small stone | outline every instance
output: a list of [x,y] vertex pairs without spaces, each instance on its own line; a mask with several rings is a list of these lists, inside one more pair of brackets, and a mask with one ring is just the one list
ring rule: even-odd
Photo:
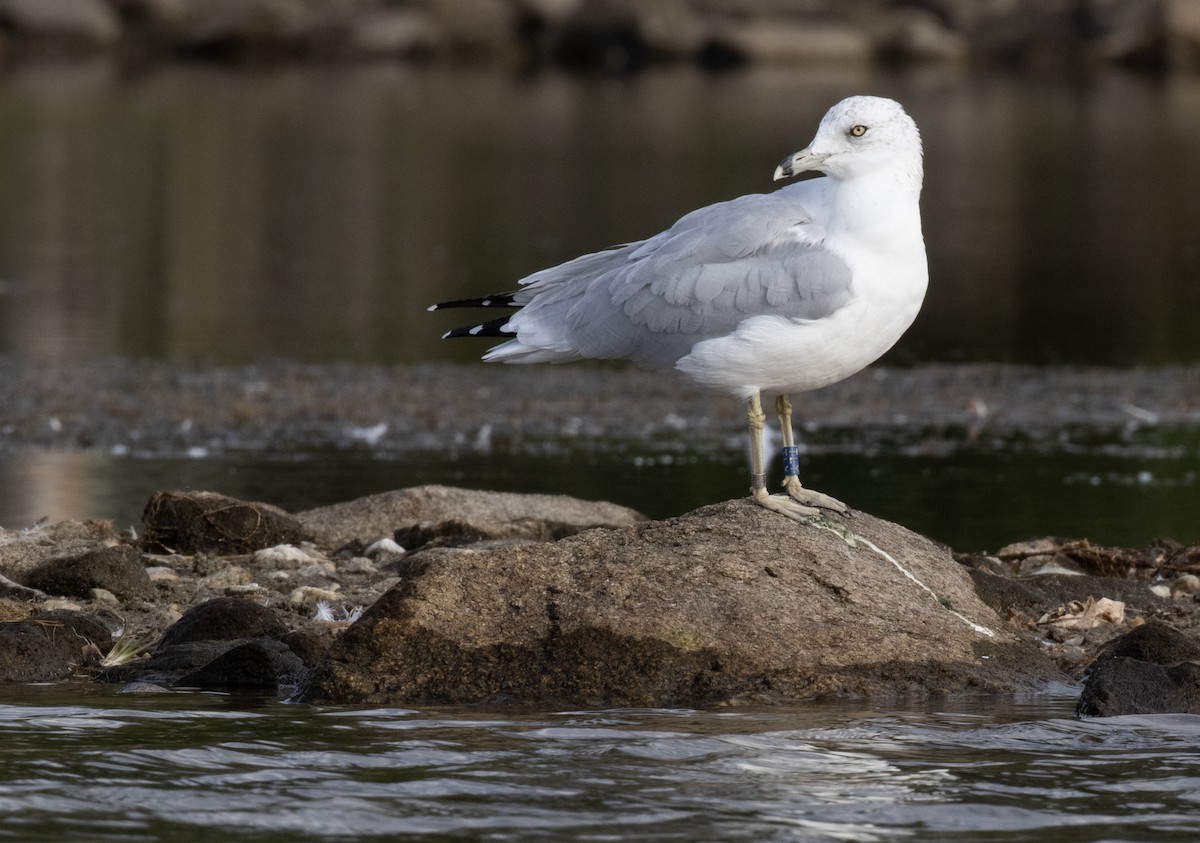
[[406,552],[404,548],[390,537],[384,537],[370,544],[363,552],[366,557],[373,558],[384,555],[391,556],[395,556],[402,555]]
[[292,591],[288,599],[289,603],[294,606],[299,606],[320,601],[337,601],[340,596],[335,589],[323,589],[310,586],[301,586]]
[[1170,588],[1170,592],[1171,596],[1176,597],[1186,596],[1196,594],[1200,589],[1200,578],[1192,574],[1184,574],[1177,578]]
[[247,583],[249,584],[231,586],[225,589],[224,594],[228,597],[247,599],[263,605],[267,604],[269,599],[269,595],[266,589],[256,583]]
[[294,568],[320,561],[321,556],[290,544],[282,544],[254,552],[254,561],[258,563],[269,564],[279,568]]
[[326,560],[302,568],[297,573],[300,577],[307,578],[323,577],[328,578],[336,575],[337,569],[334,563]]
[[336,566],[339,573],[354,574],[367,574],[376,572],[378,570],[375,565],[370,559],[363,557],[353,557]]
[[146,572],[149,578],[152,583],[165,582],[175,582],[179,580],[179,576],[173,568],[162,566],[155,566],[146,568]]
[[104,588],[91,588],[88,593],[88,599],[93,601],[111,606],[120,606],[121,602],[114,593]]
[[199,581],[199,586],[216,591],[223,591],[231,587],[248,584],[253,580],[249,571],[239,566],[229,566],[203,577]]

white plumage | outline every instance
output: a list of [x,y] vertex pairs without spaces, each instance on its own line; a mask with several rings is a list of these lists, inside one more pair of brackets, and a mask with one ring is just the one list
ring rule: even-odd
[[825,174],[766,194],[749,195],[690,212],[665,232],[642,241],[584,256],[526,277],[514,293],[434,306],[506,306],[520,308],[509,317],[450,332],[447,336],[511,336],[485,354],[484,360],[512,363],[569,361],[583,358],[628,359],[643,365],[673,367],[703,385],[727,391],[747,400],[752,444],[752,491],[758,502],[791,516],[813,514],[813,505],[845,510],[838,501],[803,488],[790,469],[784,481],[789,497],[767,495],[763,479],[761,394],[776,395],[785,447],[792,447],[789,395],[837,382],[869,365],[893,345],[914,320],[927,290],[927,267],[918,203],[923,174],[920,137],[916,126],[898,103],[884,98],[858,96],[841,101],[826,113],[811,144],[779,165],[775,179],[814,169]]

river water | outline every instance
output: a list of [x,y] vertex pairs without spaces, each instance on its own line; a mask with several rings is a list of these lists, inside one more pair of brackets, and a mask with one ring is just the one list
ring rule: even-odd
[[1075,721],[1067,689],[1017,701],[944,700],[933,706],[875,706],[847,702],[764,709],[555,711],[324,709],[259,700],[194,694],[141,696],[94,689],[27,692],[8,688],[0,697],[0,838],[24,841],[195,840],[311,841],[359,839],[609,841],[994,841],[1041,843],[1096,841],[1193,841],[1200,837],[1200,721],[1182,714]]
[[[99,65],[16,67],[0,83],[0,353],[23,358],[133,358],[232,365],[273,358],[394,364],[475,359],[481,346],[435,342],[450,320],[424,311],[429,302],[509,288],[518,277],[575,255],[656,232],[693,207],[768,188],[774,163],[805,144],[826,107],[851,92],[899,97],[922,126],[926,144],[925,226],[933,281],[923,314],[886,363],[968,360],[1118,366],[1200,362],[1200,202],[1200,78],[1105,74],[1069,79],[772,68],[710,77],[673,68],[623,80],[382,66],[229,72],[191,65],[125,77]],[[1013,702],[962,698],[912,706],[822,703],[768,710],[539,712],[327,709],[216,695],[118,695],[110,689],[74,685],[0,688],[0,837],[16,840],[429,840],[1193,841],[1200,838],[1200,725],[1187,716],[1072,720],[1073,688]],[[612,452],[452,459],[442,450],[383,459],[366,448],[291,453],[52,450],[7,445],[0,436],[0,525],[19,528],[40,518],[112,517],[130,522],[155,488],[193,486],[300,507],[425,481],[604,497],[663,516],[742,491],[742,446],[734,441],[721,454]],[[803,468],[809,483],[967,550],[1050,532],[1136,545],[1162,534],[1200,542],[1197,430],[1164,430],[1143,418],[1134,433],[1069,432],[1061,446],[1016,442],[943,454],[875,444],[849,430],[837,447],[810,449]]]

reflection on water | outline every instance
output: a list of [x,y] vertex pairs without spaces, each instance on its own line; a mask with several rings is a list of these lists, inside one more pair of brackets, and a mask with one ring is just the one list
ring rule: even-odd
[[[386,456],[367,450],[306,453],[292,457],[230,454],[205,458],[115,456],[96,453],[26,453],[0,459],[0,525],[11,529],[29,526],[40,519],[95,518],[115,520],[117,527],[138,526],[144,505],[155,490],[169,488],[214,489],[243,499],[266,500],[294,512],[406,486],[430,483],[526,493],[562,493],[593,500],[614,500],[658,519],[677,515],[717,500],[744,495],[745,467],[740,449],[704,454],[674,450],[658,454],[648,444],[645,449],[572,451],[543,455],[499,451],[450,457],[422,452]],[[1200,498],[1196,443],[1166,448],[1146,442],[1074,452],[1064,445],[965,448],[945,455],[924,444],[863,453],[857,446],[813,448],[805,457],[804,481],[877,516],[893,520],[961,551],[994,551],[1011,542],[1045,534],[1087,539],[1103,545],[1142,546],[1160,535],[1187,543],[1200,542],[1195,515]]]
[[806,142],[829,103],[849,93],[872,92],[899,97],[917,118],[927,143],[927,186],[923,204],[933,280],[926,308],[898,358],[1143,363],[1200,359],[1200,339],[1189,318],[1200,304],[1200,209],[1191,195],[1200,179],[1200,78],[1158,80],[1112,72],[1075,82],[914,74],[902,77],[764,69],[711,77],[679,68],[614,82],[548,73],[525,79],[494,70],[424,70],[386,66],[235,73],[197,67],[171,68],[127,80],[72,66],[21,69],[0,86],[0,351],[75,356],[107,354],[228,361],[281,357],[391,362],[476,356],[481,346],[432,342],[454,316],[429,316],[423,307],[434,300],[507,288],[523,274],[587,251],[653,234],[693,207],[769,188],[774,163]]
[[0,700],[0,731],[6,747],[0,777],[0,840],[318,840],[361,839],[485,840],[960,841],[969,837],[1022,843],[1091,840],[1190,841],[1200,833],[1196,812],[1196,718],[1175,715],[1072,721],[1070,691],[1020,702],[949,700],[936,707],[890,707],[886,713],[861,703],[722,711],[638,710],[537,713],[456,710],[322,709],[200,694],[118,695],[98,689],[7,689]]

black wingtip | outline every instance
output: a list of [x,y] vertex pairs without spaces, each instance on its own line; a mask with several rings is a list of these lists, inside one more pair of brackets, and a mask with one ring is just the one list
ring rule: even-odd
[[474,307],[518,307],[515,303],[515,293],[509,292],[469,299],[451,301],[434,304],[427,310],[432,311],[444,309]]
[[516,331],[506,330],[505,327],[509,321],[509,317],[504,317],[472,326],[460,327],[449,331],[442,335],[442,339],[465,337],[479,337],[510,338],[516,336]]

